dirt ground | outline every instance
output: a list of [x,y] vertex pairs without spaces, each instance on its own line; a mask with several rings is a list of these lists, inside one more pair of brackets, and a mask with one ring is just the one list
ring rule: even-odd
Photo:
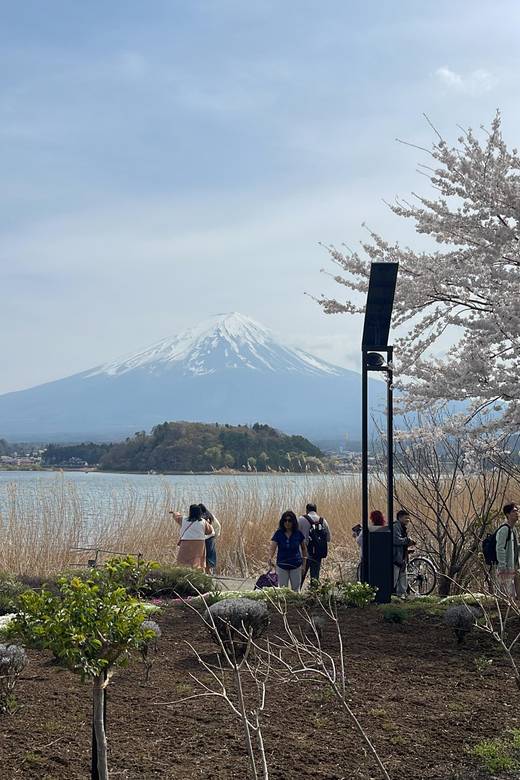
[[[363,726],[370,734],[392,780],[479,780],[492,777],[480,770],[468,750],[486,738],[507,737],[507,728],[520,728],[520,693],[516,688],[511,671],[490,639],[476,631],[460,647],[439,616],[412,610],[403,624],[386,624],[376,604],[366,609],[343,608],[339,614],[345,648],[349,703]],[[149,684],[144,684],[144,668],[141,661],[115,673],[108,688],[107,719],[110,777],[131,780],[190,780],[194,779],[245,780],[251,777],[241,724],[222,699],[203,697],[179,703],[180,699],[202,691],[190,676],[190,672],[209,684],[211,677],[202,669],[187,641],[210,663],[216,663],[216,651],[199,617],[182,605],[169,605],[156,619],[162,630]],[[30,660],[17,686],[15,695],[21,707],[15,714],[0,716],[0,780],[78,780],[90,777],[92,685],[56,668],[48,653],[29,652]],[[371,780],[382,776],[329,687],[310,678],[302,681],[282,682],[274,679],[268,688],[262,726],[271,780],[315,778],[319,780]],[[325,627],[323,647],[336,657],[338,644],[332,623]],[[269,630],[272,639],[282,631],[279,616],[274,614]],[[290,614],[294,626],[304,621],[294,608]],[[251,707],[255,706],[254,690],[245,685]],[[230,678],[229,692],[236,690]]]

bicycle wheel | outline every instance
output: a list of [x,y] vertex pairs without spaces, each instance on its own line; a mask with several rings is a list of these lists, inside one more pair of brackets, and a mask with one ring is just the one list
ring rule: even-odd
[[409,562],[407,567],[408,581],[408,587],[410,591],[416,595],[420,595],[425,596],[431,594],[436,585],[436,573],[433,564],[426,558],[418,557],[413,559]]

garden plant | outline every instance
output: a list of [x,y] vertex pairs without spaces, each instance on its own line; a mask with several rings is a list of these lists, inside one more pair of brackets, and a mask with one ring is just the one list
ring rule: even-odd
[[132,557],[110,559],[106,570],[93,570],[91,579],[85,582],[76,577],[69,581],[64,578],[59,582],[60,593],[55,596],[43,588],[40,592],[29,590],[19,596],[19,611],[7,627],[7,636],[12,640],[16,639],[33,648],[50,650],[60,665],[78,675],[82,682],[92,679],[94,705],[93,724],[95,739],[97,774],[99,780],[108,780],[107,745],[103,713],[105,690],[114,667],[127,665],[132,650],[139,650],[145,642],[153,640],[156,636],[155,631],[142,626],[147,616],[138,600],[129,595],[124,583],[129,571],[138,571],[140,576],[153,565],[144,563],[138,564]]

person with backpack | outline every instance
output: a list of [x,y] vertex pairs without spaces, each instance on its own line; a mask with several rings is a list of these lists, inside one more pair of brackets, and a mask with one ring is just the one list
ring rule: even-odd
[[310,570],[311,585],[318,584],[321,566],[321,561],[327,556],[328,550],[328,545],[331,540],[331,536],[329,526],[326,520],[317,514],[317,505],[309,502],[306,506],[306,513],[298,518],[298,527],[304,536],[307,548],[307,561],[302,578],[302,585],[308,570]]
[[516,526],[519,511],[515,502],[504,506],[503,511],[507,521],[496,531],[496,576],[500,590],[506,595],[516,598],[515,578],[519,565],[519,541]]

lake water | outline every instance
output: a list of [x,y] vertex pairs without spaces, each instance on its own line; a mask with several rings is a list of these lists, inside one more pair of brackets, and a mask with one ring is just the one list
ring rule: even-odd
[[186,514],[191,503],[204,503],[223,523],[220,541],[220,560],[226,572],[247,571],[249,560],[265,559],[267,542],[282,512],[291,509],[298,514],[303,511],[307,502],[315,501],[328,512],[339,501],[345,512],[357,503],[360,475],[303,475],[281,474],[209,475],[149,475],[88,472],[10,472],[0,472],[0,562],[6,570],[34,571],[36,561],[44,560],[49,571],[60,567],[53,561],[65,556],[67,566],[71,563],[70,552],[78,548],[133,552],[143,549],[153,559],[170,560],[175,557],[178,532],[168,513],[171,508]]
[[130,474],[91,472],[11,471],[0,471],[0,492],[8,485],[18,485],[29,490],[54,483],[72,484],[82,494],[96,494],[100,497],[129,487],[144,496],[168,486],[173,489],[180,489],[184,492],[192,490],[195,495],[202,495],[209,488],[212,492],[216,485],[232,485],[241,490],[255,483],[261,491],[262,485],[268,492],[274,486],[291,485],[302,490],[302,495],[314,485],[321,484],[325,481],[344,481],[348,483],[361,479],[357,474],[327,475],[285,474],[264,474],[198,475],[194,474],[180,475]]
[[0,512],[4,512],[23,498],[24,504],[33,506],[35,511],[51,497],[58,504],[65,503],[65,497],[80,503],[84,517],[94,520],[104,511],[131,506],[135,509],[165,506],[186,512],[190,503],[205,503],[210,509],[231,502],[241,504],[253,500],[269,503],[278,497],[297,510],[312,500],[313,492],[347,484],[352,485],[360,481],[360,475],[299,475],[289,474],[185,475],[121,474],[93,472],[56,472],[0,471]]

